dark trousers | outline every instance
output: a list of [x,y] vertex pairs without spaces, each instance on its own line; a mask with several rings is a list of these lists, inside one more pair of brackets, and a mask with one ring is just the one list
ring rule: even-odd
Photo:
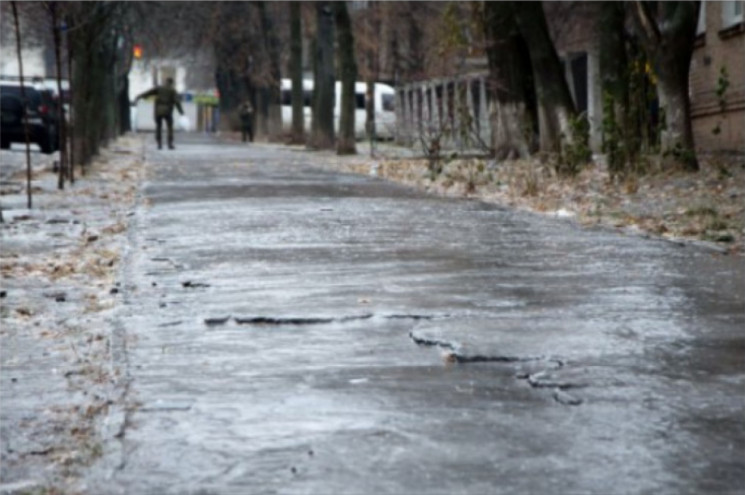
[[247,137],[250,142],[254,141],[253,140],[253,136],[252,127],[250,123],[247,124],[248,123],[242,123],[242,141],[245,142],[247,141]]
[[156,139],[159,149],[162,145],[162,124],[165,119],[167,127],[167,132],[168,146],[171,147],[173,146],[173,115],[160,115],[155,117],[156,123]]

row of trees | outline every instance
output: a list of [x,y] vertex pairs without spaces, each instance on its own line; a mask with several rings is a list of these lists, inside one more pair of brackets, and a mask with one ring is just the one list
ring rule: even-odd
[[[112,139],[129,128],[129,109],[127,75],[131,61],[131,22],[137,10],[122,2],[52,2],[4,2],[1,7],[4,19],[14,19],[12,33],[18,42],[19,67],[23,67],[21,46],[33,46],[52,47],[58,94],[64,94],[62,82],[63,78],[69,80],[71,102],[60,101],[60,112],[65,111],[67,119],[60,119],[60,160],[58,186],[63,189],[65,181],[75,182],[74,164],[80,165],[84,173],[93,156]],[[4,43],[11,36],[8,27],[4,20],[2,37]],[[68,104],[68,109],[64,110],[63,103]]]
[[[660,139],[659,147],[671,160],[689,170],[698,170],[694,147],[688,96],[688,72],[694,45],[699,2],[636,2],[603,2],[584,6],[583,14],[569,15],[569,22],[582,22],[587,26],[601,26],[597,31],[603,98],[603,133],[612,173],[622,173],[634,165],[640,153],[654,149],[645,137],[652,116],[649,110],[649,95],[635,100],[634,90],[641,84],[653,85],[660,108],[657,125]],[[550,36],[542,5],[534,2],[485,2],[479,6],[478,17],[482,23],[492,85],[497,104],[493,122],[495,152],[499,156],[523,156],[535,148],[525,128],[535,130],[539,137],[537,148],[543,151],[585,150],[585,126],[577,124],[579,119],[563,74],[563,69]]]
[[[289,10],[278,4],[248,3],[217,3],[211,8],[227,17],[207,39],[215,40],[222,110],[229,113],[244,94],[256,99],[269,138],[277,139],[279,126],[270,111],[279,106],[278,81],[284,67],[293,78],[294,125],[291,140],[329,149],[335,142],[339,152],[354,152],[351,83],[356,77],[373,82],[383,76],[393,84],[456,74],[464,69],[468,58],[480,54],[487,56],[490,78],[493,135],[492,151],[497,157],[524,156],[537,150],[557,153],[576,161],[588,157],[587,124],[575,109],[545,14],[546,5],[540,2],[368,2],[349,13],[345,2],[291,3]],[[629,2],[565,3],[566,22],[581,22],[603,28],[597,30],[604,103],[603,133],[612,171],[622,173],[634,167],[642,153],[663,151],[669,160],[690,170],[698,169],[692,134],[688,96],[688,76],[700,1],[658,2]],[[309,137],[302,136],[300,79],[303,48],[309,53],[314,76],[313,123]],[[333,136],[333,80],[341,80],[350,98],[342,102],[340,136]],[[659,102],[659,112],[651,110],[650,94]],[[247,28],[252,18],[260,20],[254,28]],[[374,127],[373,114],[369,112],[370,125]],[[289,59],[282,59],[281,53],[290,53]]]
[[[147,55],[154,57],[187,55],[204,46],[211,46],[222,115],[231,116],[242,100],[250,99],[257,110],[257,130],[271,139],[281,139],[279,79],[286,73],[292,80],[293,125],[290,140],[318,148],[336,148],[339,153],[354,153],[354,81],[361,78],[372,83],[382,77],[395,84],[456,73],[464,68],[467,58],[480,54],[487,56],[490,79],[493,136],[492,151],[499,157],[524,156],[536,150],[565,153],[587,148],[585,135],[568,88],[541,2],[356,2],[351,12],[346,2],[301,2],[279,3],[255,1],[249,2],[38,2],[17,4],[24,30],[55,45],[60,74],[68,68],[73,97],[70,156],[83,165],[115,134],[128,129],[127,74],[135,41],[147,47]],[[604,99],[604,134],[613,169],[623,172],[646,148],[633,98],[635,69],[640,61],[653,68],[660,108],[661,148],[689,170],[697,169],[690,122],[687,87],[699,2],[599,2],[583,12],[591,24],[603,26],[598,32]],[[304,136],[301,85],[304,63],[314,72],[312,125],[309,136]],[[343,82],[340,136],[333,135],[334,81]],[[374,130],[374,114],[369,107],[369,129]]]

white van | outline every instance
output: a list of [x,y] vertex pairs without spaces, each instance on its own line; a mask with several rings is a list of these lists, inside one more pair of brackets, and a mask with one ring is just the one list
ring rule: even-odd
[[[383,139],[392,139],[394,135],[396,119],[395,108],[395,90],[387,84],[375,83],[374,100],[375,120],[377,137]],[[367,87],[367,82],[355,82],[355,134],[357,139],[364,139],[366,135],[365,129],[366,115],[365,102]],[[292,100],[291,96],[292,84],[290,79],[281,79],[281,107],[283,131],[290,133],[292,124]],[[303,79],[303,108],[306,132],[310,131],[311,115],[311,106],[313,87],[313,81],[309,79]],[[341,95],[341,82],[337,81],[335,85],[335,98],[334,115],[335,129],[338,134],[339,126]]]

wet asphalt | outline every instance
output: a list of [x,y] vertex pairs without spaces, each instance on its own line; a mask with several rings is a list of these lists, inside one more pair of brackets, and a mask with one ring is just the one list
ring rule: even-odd
[[265,144],[218,143],[204,137],[178,135],[176,151],[146,149],[148,176],[134,215],[122,277],[124,305],[117,316],[113,366],[119,371],[125,406],[112,409],[104,454],[87,479],[91,493],[185,494],[268,493],[307,494],[743,493],[745,489],[745,262],[742,258],[666,241],[581,228],[572,223],[478,202],[432,196],[372,177],[334,173],[317,166],[330,155]]

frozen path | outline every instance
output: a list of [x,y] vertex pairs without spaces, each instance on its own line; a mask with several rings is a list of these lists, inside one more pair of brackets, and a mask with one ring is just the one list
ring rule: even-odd
[[515,212],[477,202],[433,197],[372,178],[331,173],[312,166],[321,156],[265,145],[221,145],[180,135],[174,152],[148,149],[149,178],[136,213],[122,284],[125,306],[119,317],[114,363],[126,379],[126,404],[111,414],[112,436],[89,480],[90,493],[217,494],[229,493],[391,494],[438,493],[734,493],[745,490],[745,270],[744,260],[665,242],[580,229],[568,223]]

